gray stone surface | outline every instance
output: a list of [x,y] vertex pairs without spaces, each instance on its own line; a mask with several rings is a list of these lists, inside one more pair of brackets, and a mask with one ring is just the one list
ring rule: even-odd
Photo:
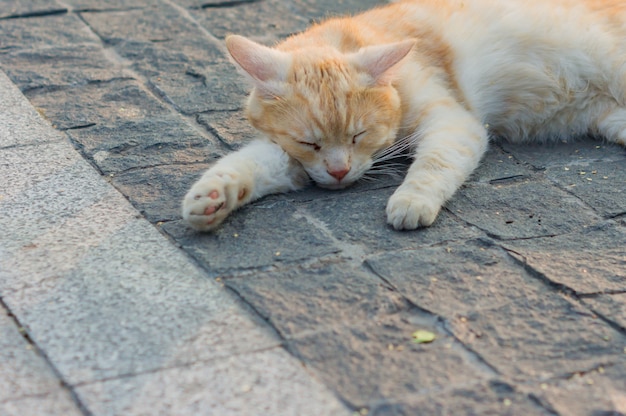
[[[222,38],[232,30],[270,44],[324,16],[356,11],[382,3],[375,0],[226,0],[82,0],[7,2],[0,9],[0,66],[37,109],[32,108],[11,82],[0,73],[0,301],[16,320],[1,321],[0,369],[11,374],[9,391],[0,392],[0,415],[45,414],[137,415],[141,414],[404,415],[429,414],[558,415],[625,415],[626,309],[624,294],[625,175],[626,150],[588,138],[571,144],[517,145],[495,142],[468,183],[453,197],[432,227],[401,234],[385,224],[385,202],[401,181],[410,160],[399,158],[395,176],[375,175],[339,192],[310,187],[300,192],[266,197],[234,213],[215,234],[196,233],[180,220],[180,202],[187,189],[217,157],[234,150],[256,135],[242,112],[248,86],[227,59]],[[414,344],[411,333],[420,328],[436,334],[433,343]]]
[[2,8],[0,11],[0,19],[27,17],[31,17],[41,15],[49,15],[59,13],[65,13],[68,9],[54,0],[31,0],[27,2],[19,0],[4,0],[2,3]]
[[534,181],[526,179],[518,182],[471,185],[459,190],[453,199],[446,204],[450,211],[461,218],[485,231],[490,235],[500,239],[516,239],[566,234],[598,222],[600,218],[591,209],[587,209],[579,199],[557,188],[547,181]]
[[80,386],[77,390],[79,395],[96,414],[107,415],[216,415],[225,416],[254,415],[263,416],[267,415],[286,416],[296,415],[309,416],[346,416],[350,414],[340,402],[328,394],[327,390],[305,372],[296,360],[289,356],[280,348],[274,348],[264,351],[239,355],[208,362],[199,361],[188,367],[167,369],[154,373],[148,373]]
[[507,242],[503,245],[515,256],[551,281],[565,286],[580,294],[594,294],[607,292],[626,291],[626,229],[609,223],[602,226],[562,236],[540,238],[529,240],[516,240]]
[[445,319],[446,325],[454,335],[502,374],[513,379],[534,378],[543,379],[566,376],[577,372],[586,371],[599,365],[623,361],[626,336],[608,326],[583,307],[557,293],[545,293],[545,285],[517,267],[501,249],[482,244],[450,244],[444,246],[384,255],[367,260],[372,269],[390,283],[416,305]]
[[[139,413],[156,405],[162,413],[173,407],[193,415],[197,399],[190,400],[189,380],[210,389],[219,384],[223,391],[201,403],[211,404],[213,413],[240,412],[253,415],[263,403],[289,404],[288,409],[312,409],[312,414],[345,414],[345,408],[326,388],[318,383],[279,346],[281,342],[263,322],[249,313],[247,307],[231,297],[146,221],[57,132],[59,139],[46,144],[3,147],[1,151],[0,175],[9,180],[0,187],[0,229],[0,295],[3,303],[22,325],[22,331],[56,371],[52,373],[33,352],[23,348],[26,343],[10,320],[0,317],[2,350],[0,364],[7,373],[10,383],[0,399],[0,414],[116,414],[109,397],[96,387],[104,381],[126,380],[135,375],[169,373],[148,392]],[[32,143],[31,136],[52,136],[45,130],[51,130],[31,108],[17,127],[13,137]],[[114,388],[116,408],[124,412],[130,398]],[[0,78],[2,94],[17,94],[5,76]],[[242,399],[239,383],[251,384],[251,393]],[[143,378],[134,387],[133,398],[144,385]],[[19,106],[7,108],[8,113],[22,111]],[[236,361],[237,365],[221,363],[225,360]],[[60,383],[67,385],[70,391],[61,389]],[[193,395],[207,397],[202,390]]]

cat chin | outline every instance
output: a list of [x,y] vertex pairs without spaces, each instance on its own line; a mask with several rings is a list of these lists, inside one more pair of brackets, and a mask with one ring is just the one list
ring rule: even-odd
[[339,183],[329,184],[325,184],[316,182],[316,185],[321,188],[332,190],[337,190],[344,189],[354,184],[354,182]]

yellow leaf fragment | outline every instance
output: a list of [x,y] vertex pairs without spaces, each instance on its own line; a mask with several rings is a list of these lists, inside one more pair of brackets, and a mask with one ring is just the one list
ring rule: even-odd
[[428,331],[424,330],[417,330],[412,334],[413,340],[413,342],[418,344],[425,343],[429,343],[435,340],[436,336],[433,332]]

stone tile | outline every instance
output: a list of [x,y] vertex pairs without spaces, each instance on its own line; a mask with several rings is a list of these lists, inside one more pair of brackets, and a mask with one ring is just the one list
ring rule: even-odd
[[562,236],[522,240],[507,241],[503,244],[516,257],[551,281],[568,287],[580,294],[600,293],[614,291],[626,291],[626,234],[623,228],[607,224],[600,227]]
[[190,115],[210,111],[230,111],[239,109],[248,91],[247,85],[229,62],[219,62],[200,66],[189,66],[165,73],[159,73],[159,75],[148,76],[149,83],[160,93],[173,103],[178,110],[184,114]]
[[213,112],[202,114],[198,114],[196,118],[197,122],[219,138],[219,140],[233,150],[240,148],[245,143],[254,138],[259,137],[260,134],[251,126],[244,114],[240,111],[230,111],[228,112]]
[[79,416],[84,414],[73,401],[68,392],[57,387],[56,391],[48,393],[44,395],[19,398],[19,399],[0,402],[0,416],[14,416],[35,415],[58,416]]
[[505,151],[521,161],[529,164],[538,169],[551,167],[578,166],[585,167],[594,162],[601,161],[609,162],[618,161],[626,161],[626,152],[623,147],[612,144],[608,144],[600,140],[595,140],[590,138],[586,138],[568,143],[528,144],[513,144],[504,142],[502,145]]
[[[35,274],[40,282],[28,288],[6,293],[4,300],[25,325],[31,337],[46,353],[55,366],[70,383],[74,384],[194,363],[198,361],[234,355],[278,345],[279,341],[247,314],[213,282],[208,280],[171,245],[142,220],[111,218],[111,208],[92,206],[93,212],[82,214],[35,240],[3,261],[2,267],[12,267],[11,275]],[[48,243],[54,237],[63,242]]]
[[108,0],[104,2],[100,0],[63,0],[65,4],[71,5],[74,12],[96,11],[119,10],[121,9],[126,10],[130,10],[138,8],[153,7],[163,4],[160,0]]
[[613,294],[609,294],[591,297],[583,299],[583,302],[596,312],[602,315],[607,319],[614,322],[622,328],[626,329],[626,293],[617,293]]
[[498,380],[493,380],[473,386],[467,386],[451,389],[447,391],[430,394],[420,398],[408,397],[400,403],[386,403],[375,406],[369,410],[368,415],[373,416],[412,416],[421,414],[434,416],[455,415],[499,415],[503,416],[524,415],[554,415],[549,411],[536,404],[525,394],[516,390],[514,386]]
[[116,80],[109,82],[84,85],[72,88],[41,92],[36,90],[31,93],[27,93],[27,97],[43,116],[51,122],[54,127],[62,130],[74,128],[105,124],[110,125],[132,121],[140,121],[150,118],[164,118],[171,115],[170,111],[160,102],[148,92],[135,80]]
[[266,351],[236,356],[210,362],[197,362],[190,366],[168,369],[152,373],[120,378],[78,387],[76,392],[94,414],[153,415],[205,415],[236,416],[240,415],[311,416],[339,416],[352,414],[327,389],[310,377],[300,364],[281,349],[271,349]]
[[[184,196],[191,186],[210,165],[204,164],[191,164],[189,165],[165,165],[133,170],[123,173],[114,175],[111,179],[111,183],[128,198],[131,203],[150,221],[154,223],[162,221],[172,221],[181,219],[181,203]],[[186,226],[182,225],[182,229],[186,229]]]
[[349,14],[353,14],[370,9],[377,6],[387,4],[387,1],[379,0],[361,0],[357,2],[350,0],[295,0],[288,3],[294,12],[309,19],[309,21],[318,21],[323,18]]
[[575,416],[598,415],[621,415],[626,413],[626,359],[615,365],[602,366],[583,374],[577,374],[568,379],[555,381],[532,386],[526,386],[525,389],[538,401],[557,414]]
[[[336,246],[331,238],[306,220],[293,204],[286,201],[270,201],[260,200],[241,209],[227,218],[220,228],[210,234],[193,231],[180,221],[163,224],[163,230],[172,236],[182,247],[185,251],[202,263],[212,276],[228,275],[249,269],[265,268],[270,266],[297,262],[320,257],[339,252],[340,248]],[[229,253],[226,255],[215,255],[215,253]]]
[[[288,341],[288,348],[330,388],[355,408],[364,408],[391,398],[425,394],[445,388],[481,381],[492,374],[470,359],[465,351],[454,339],[435,327],[433,319],[415,311],[408,311],[391,316],[365,321],[357,326],[339,327],[325,331],[319,331]],[[437,334],[435,341],[428,344],[417,344],[412,342],[412,333],[419,329],[428,330]]]
[[566,234],[598,222],[600,218],[590,210],[585,208],[579,200],[545,181],[522,180],[514,183],[488,185],[484,184],[477,184],[460,189],[446,205],[451,212],[499,239],[514,239]]
[[0,414],[2,414],[2,403],[9,400],[13,400],[28,396],[42,395],[59,389],[59,381],[45,361],[25,339],[19,331],[24,329],[18,327],[8,314],[7,310],[0,304],[0,375]]
[[5,51],[29,49],[33,50],[45,47],[58,47],[67,45],[88,44],[96,45],[99,40],[88,28],[80,18],[73,14],[60,14],[56,15],[37,17],[31,17],[27,19],[12,19],[0,20],[0,36],[3,40],[1,48]]
[[304,30],[308,25],[308,18],[293,13],[290,6],[279,0],[266,0],[257,2],[242,3],[235,7],[208,8],[192,10],[192,16],[212,34],[219,38],[224,38],[230,34],[237,34],[262,40],[271,41]]
[[[152,167],[158,165],[179,164],[176,170],[184,170],[186,164],[205,162],[218,158],[222,153],[217,141],[201,134],[178,117],[172,116],[155,119],[145,119],[135,122],[122,122],[116,125],[104,125],[68,131],[72,139],[79,143],[82,149],[105,174],[113,174],[122,172],[132,169]],[[173,186],[170,182],[161,186]]]
[[129,77],[121,68],[105,57],[100,46],[82,44],[74,46],[61,46],[35,50],[21,50],[8,54],[2,55],[0,62],[0,68],[4,70],[11,80],[23,91],[28,91],[36,88],[53,89],[82,85],[92,82],[108,81],[117,78],[125,78]]
[[368,259],[368,265],[417,306],[444,318],[447,326],[461,342],[478,354],[502,374],[515,380],[560,377],[587,370],[602,363],[613,362],[622,356],[626,338],[582,307],[548,288],[517,266],[501,249],[487,245],[455,243],[443,246],[391,253]]
[[399,293],[393,290],[385,283],[362,268],[340,263],[338,264],[321,264],[307,268],[298,267],[279,272],[261,273],[243,277],[230,278],[225,281],[226,286],[233,290],[267,320],[285,337],[291,337],[316,330],[352,323],[365,322],[392,314],[409,307]]
[[29,17],[44,15],[49,15],[66,12],[67,8],[61,5],[55,0],[31,0],[27,2],[19,0],[4,0],[2,4],[2,10],[0,10],[0,19],[12,18]]
[[333,198],[314,199],[304,204],[308,212],[325,226],[333,235],[337,239],[343,242],[361,245],[365,251],[370,252],[414,247],[438,243],[446,240],[467,239],[482,235],[476,228],[464,224],[456,220],[448,212],[443,211],[437,220],[431,227],[419,229],[414,231],[396,231],[387,224],[385,210],[388,199],[394,191],[394,187],[364,192],[350,192],[336,191]]
[[626,161],[609,162],[604,159],[587,163],[584,167],[579,166],[547,168],[546,176],[593,208],[604,217],[611,217],[626,213],[626,189],[624,185],[626,181]]
[[518,181],[528,178],[532,174],[532,170],[525,166],[510,155],[506,154],[498,145],[492,145],[483,158],[480,165],[473,173],[469,181],[474,182],[500,184]]
[[17,88],[1,70],[0,72],[0,89],[3,93],[3,98],[0,102],[0,131],[2,131],[2,135],[0,135],[0,149],[6,147],[21,146],[62,140],[62,136],[48,127],[48,123],[41,119],[31,105],[25,100],[20,92]]

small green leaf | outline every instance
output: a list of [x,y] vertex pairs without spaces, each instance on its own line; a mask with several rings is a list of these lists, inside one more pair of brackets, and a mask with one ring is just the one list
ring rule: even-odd
[[418,344],[425,343],[429,343],[435,340],[436,336],[433,332],[428,331],[424,330],[417,330],[412,334],[413,340],[413,342]]

